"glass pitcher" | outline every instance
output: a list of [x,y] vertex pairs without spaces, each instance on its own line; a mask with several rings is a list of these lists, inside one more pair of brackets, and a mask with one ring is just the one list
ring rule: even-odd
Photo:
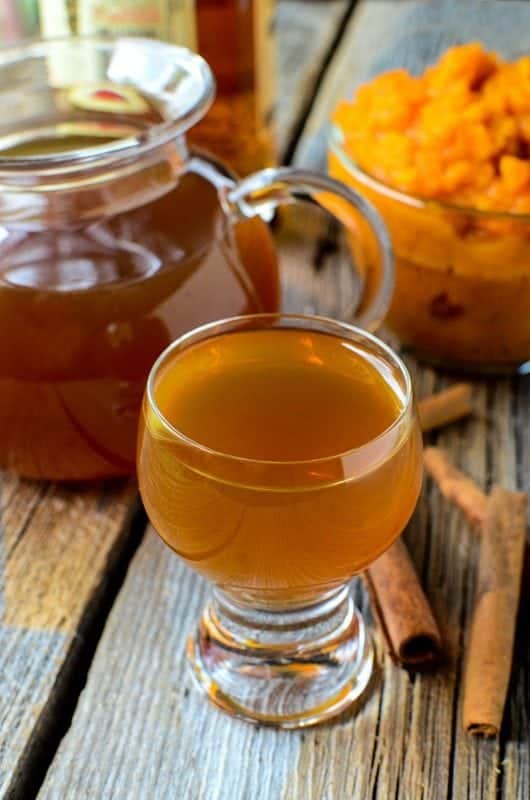
[[125,475],[134,471],[136,427],[146,375],[159,353],[180,334],[207,321],[240,314],[279,310],[279,280],[275,246],[266,222],[279,204],[305,198],[324,206],[347,226],[350,238],[357,243],[354,268],[359,289],[355,321],[372,329],[382,319],[391,297],[393,270],[389,241],[380,218],[362,198],[338,182],[315,172],[285,168],[264,170],[238,182],[228,170],[206,154],[189,152],[184,134],[205,114],[214,96],[214,81],[205,61],[188,50],[152,40],[99,37],[28,42],[0,51],[0,97],[5,114],[0,122],[0,466],[34,478],[81,480]]

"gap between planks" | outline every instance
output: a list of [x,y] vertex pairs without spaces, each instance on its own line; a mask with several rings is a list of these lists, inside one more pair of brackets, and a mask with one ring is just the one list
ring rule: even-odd
[[348,0],[342,3],[325,1],[320,3],[306,2],[303,10],[305,17],[316,12],[315,21],[321,26],[326,25],[327,31],[318,54],[312,54],[311,59],[312,63],[302,83],[300,82],[296,92],[285,91],[291,85],[290,72],[290,64],[294,58],[300,61],[307,59],[307,55],[310,50],[307,46],[307,36],[303,30],[297,30],[296,40],[292,35],[296,29],[293,25],[288,3],[279,5],[278,26],[281,36],[285,37],[279,56],[279,113],[280,121],[288,116],[281,113],[283,104],[289,102],[296,104],[296,111],[290,118],[290,126],[280,126],[279,135],[279,149],[283,163],[290,164],[329,65],[347,29],[348,22],[352,16],[359,0]]

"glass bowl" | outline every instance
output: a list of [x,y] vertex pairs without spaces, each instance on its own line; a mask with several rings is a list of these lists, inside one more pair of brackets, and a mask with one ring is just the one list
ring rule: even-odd
[[462,371],[491,373],[526,371],[530,363],[530,215],[477,210],[435,201],[424,200],[394,189],[367,174],[343,151],[341,130],[333,126],[329,141],[328,161],[330,174],[359,191],[379,210],[390,232],[394,250],[396,274],[394,294],[386,322],[404,345],[426,360]]

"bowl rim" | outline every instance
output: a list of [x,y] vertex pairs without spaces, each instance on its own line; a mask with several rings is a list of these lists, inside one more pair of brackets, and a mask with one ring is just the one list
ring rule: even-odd
[[332,122],[328,138],[328,149],[339,158],[343,166],[350,172],[364,185],[381,194],[411,207],[419,209],[445,211],[470,216],[482,220],[505,220],[525,222],[530,222],[530,212],[523,213],[490,209],[481,209],[471,206],[417,196],[391,186],[365,171],[346,151],[344,147],[344,133],[340,126]]

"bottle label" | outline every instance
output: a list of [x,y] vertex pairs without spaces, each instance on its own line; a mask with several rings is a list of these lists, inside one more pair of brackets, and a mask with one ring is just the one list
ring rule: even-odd
[[273,123],[275,112],[275,97],[276,91],[275,68],[275,0],[254,0],[254,24],[256,99],[257,127],[269,126]]
[[162,37],[166,27],[166,5],[164,0],[118,0],[111,2],[107,0],[79,0],[79,21],[78,25],[80,34],[95,34],[104,33]]
[[42,35],[52,37],[71,35],[94,35],[101,34],[143,36],[158,38],[195,49],[197,44],[195,0],[39,0],[39,14]]

